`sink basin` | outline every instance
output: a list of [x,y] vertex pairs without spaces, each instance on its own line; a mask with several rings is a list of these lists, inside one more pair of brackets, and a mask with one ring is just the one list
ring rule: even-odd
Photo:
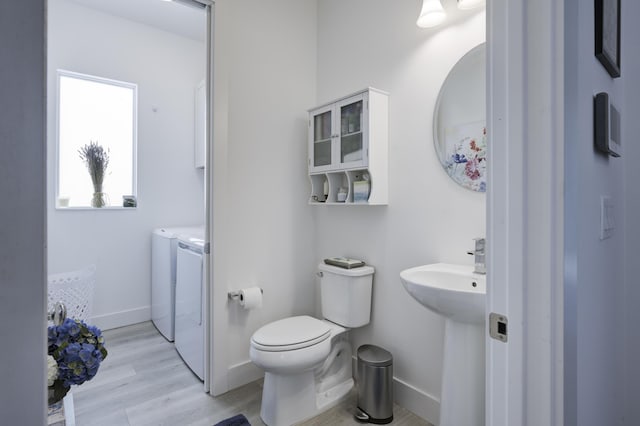
[[473,273],[473,266],[439,263],[420,266],[404,270],[400,274],[401,281],[409,294],[421,304],[434,312],[458,322],[480,324],[484,323],[485,313],[486,285],[486,275]]

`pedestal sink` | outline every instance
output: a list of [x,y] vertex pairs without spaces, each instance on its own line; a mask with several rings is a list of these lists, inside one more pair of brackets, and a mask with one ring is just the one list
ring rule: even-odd
[[438,263],[406,269],[400,273],[402,283],[407,292],[422,305],[445,318],[445,339],[439,426],[483,426],[485,422],[485,328],[486,275],[473,273],[473,266]]

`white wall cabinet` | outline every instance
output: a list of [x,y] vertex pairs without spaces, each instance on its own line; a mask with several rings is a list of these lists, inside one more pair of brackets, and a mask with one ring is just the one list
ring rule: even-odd
[[205,128],[206,118],[206,100],[205,83],[203,79],[195,90],[195,120],[194,143],[194,164],[195,168],[205,168],[205,156],[206,134]]
[[388,93],[372,88],[363,90],[309,110],[308,165],[312,189],[309,204],[388,204]]

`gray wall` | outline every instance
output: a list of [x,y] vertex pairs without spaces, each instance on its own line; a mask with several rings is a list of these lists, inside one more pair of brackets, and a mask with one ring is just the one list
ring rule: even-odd
[[640,15],[640,3],[636,0],[626,0],[622,6],[623,13],[621,27],[623,31],[621,61],[622,76],[629,83],[625,85],[623,111],[623,138],[625,156],[624,179],[625,214],[625,269],[624,308],[625,314],[623,347],[625,371],[624,380],[624,425],[640,425],[640,367],[638,363],[640,356],[640,332],[638,326],[640,322],[640,288],[638,277],[637,246],[640,239],[640,225],[638,219],[640,208],[640,168],[635,160],[640,159],[640,145],[637,140],[640,130],[640,121],[637,117],[640,113],[640,56],[637,45],[640,34],[636,21]]
[[[622,77],[613,80],[594,56],[594,3],[577,0],[567,0],[565,4],[566,20],[565,94],[566,132],[565,165],[565,273],[565,426],[632,425],[638,424],[638,390],[637,358],[640,353],[637,329],[640,294],[637,289],[637,270],[634,258],[633,236],[640,236],[640,229],[636,219],[640,194],[637,183],[640,178],[635,161],[640,153],[636,139],[639,131],[638,120],[639,65],[636,44],[640,33],[636,24],[639,8],[635,0],[622,0]],[[593,95],[603,91],[608,92],[612,103],[622,112],[622,157],[617,159],[600,154],[593,148]],[[615,229],[611,238],[600,241],[600,197],[604,195],[613,197]]]
[[45,128],[44,108],[45,90],[45,2],[41,0],[0,2],[0,145],[2,152],[0,156],[0,256],[0,339],[2,346],[0,369],[0,409],[2,424],[29,425],[44,424],[45,411],[45,278],[46,274],[45,265]]

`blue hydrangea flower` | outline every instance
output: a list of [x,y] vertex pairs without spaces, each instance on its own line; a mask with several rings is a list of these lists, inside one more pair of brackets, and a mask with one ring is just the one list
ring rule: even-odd
[[58,380],[62,382],[64,387],[68,388],[74,384],[79,385],[94,377],[98,370],[100,364],[106,356],[107,352],[104,346],[104,339],[100,330],[94,326],[88,326],[82,321],[68,318],[61,325],[48,327],[48,353],[54,357],[58,365]]
[[78,324],[74,321],[72,320],[70,321],[65,321],[67,324],[67,332],[69,336],[74,337],[78,336],[80,332],[80,328]]

